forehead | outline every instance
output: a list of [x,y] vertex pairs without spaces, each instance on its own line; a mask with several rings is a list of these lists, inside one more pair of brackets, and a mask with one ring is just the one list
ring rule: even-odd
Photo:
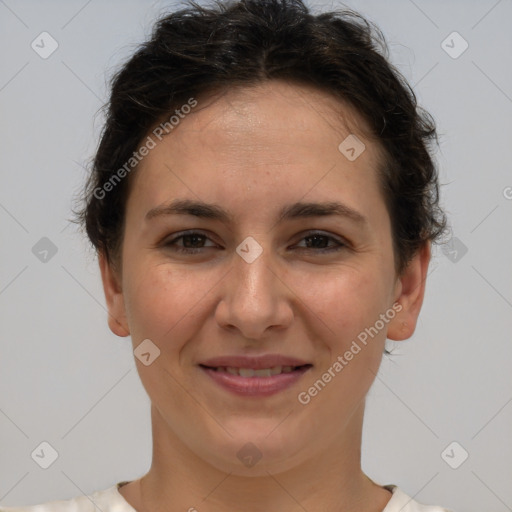
[[273,80],[256,85],[232,87],[208,94],[199,99],[199,104],[173,132],[173,136],[181,131],[180,144],[187,143],[186,135],[193,135],[196,140],[202,140],[208,144],[215,144],[217,150],[227,149],[231,143],[236,151],[267,149],[277,154],[280,145],[285,145],[283,152],[292,147],[299,152],[301,145],[321,147],[334,144],[334,148],[349,135],[353,133],[368,138],[369,131],[365,122],[352,106],[331,95],[309,85],[288,83],[281,80]]
[[[197,106],[181,119],[169,135],[163,137],[142,161],[134,175],[132,191],[151,208],[170,199],[170,191],[193,198],[228,200],[233,205],[238,202],[247,209],[252,191],[260,206],[263,196],[274,202],[286,197],[296,200],[310,191],[319,197],[343,188],[355,204],[370,188],[375,192],[377,187],[376,168],[381,157],[379,145],[368,138],[369,129],[355,110],[338,99],[311,86],[292,84],[281,81],[271,81],[249,87],[238,86],[197,98]],[[338,146],[354,135],[365,144],[364,151],[351,162]]]

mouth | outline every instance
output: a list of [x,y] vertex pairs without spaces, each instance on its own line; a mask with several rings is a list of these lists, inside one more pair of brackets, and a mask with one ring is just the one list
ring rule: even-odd
[[283,391],[296,384],[308,370],[314,366],[311,363],[296,365],[278,365],[265,367],[259,366],[255,368],[249,365],[244,367],[236,366],[211,366],[204,364],[199,364],[199,368],[215,383],[222,389],[238,396],[253,397],[266,397]]
[[265,377],[270,377],[283,374],[287,374],[298,371],[305,370],[313,365],[309,364],[294,366],[275,366],[267,368],[245,368],[225,366],[211,367],[200,364],[201,367],[207,369],[217,372],[240,376],[244,378]]

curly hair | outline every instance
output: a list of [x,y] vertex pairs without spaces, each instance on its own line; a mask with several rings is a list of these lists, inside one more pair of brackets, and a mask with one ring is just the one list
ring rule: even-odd
[[[313,85],[349,104],[366,122],[384,153],[378,172],[381,187],[391,221],[396,272],[401,273],[414,254],[428,241],[436,241],[446,229],[446,217],[439,204],[438,172],[431,156],[431,142],[438,142],[435,123],[431,115],[418,105],[415,94],[405,79],[389,62],[389,52],[384,36],[379,28],[354,11],[347,9],[313,15],[301,0],[214,0],[210,6],[201,6],[190,0],[185,8],[167,15],[157,21],[150,39],[144,42],[112,78],[109,102],[105,105],[106,119],[83,197],[84,205],[77,214],[95,248],[114,263],[122,243],[126,200],[131,180],[127,178],[108,188],[113,177],[132,157],[151,128],[193,97],[236,86],[249,86],[275,79],[282,79],[292,83]],[[98,190],[109,190],[108,194],[98,194]]]

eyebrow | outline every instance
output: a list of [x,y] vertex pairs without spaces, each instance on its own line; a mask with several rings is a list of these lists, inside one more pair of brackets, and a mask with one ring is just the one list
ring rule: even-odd
[[[346,218],[360,224],[366,224],[368,221],[362,214],[350,207],[341,203],[340,202],[297,202],[283,207],[278,216],[277,223],[286,220],[324,216],[338,216]],[[232,222],[234,218],[232,214],[218,205],[187,199],[177,199],[169,203],[158,206],[148,211],[145,218],[148,220],[165,215],[188,215],[215,220],[228,224]]]

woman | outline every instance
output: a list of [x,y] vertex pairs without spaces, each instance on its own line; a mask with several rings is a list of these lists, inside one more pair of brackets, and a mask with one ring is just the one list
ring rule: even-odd
[[438,203],[437,173],[427,147],[436,137],[433,119],[417,105],[414,93],[385,57],[385,43],[379,30],[351,11],[312,16],[300,0],[244,0],[207,7],[194,5],[159,20],[153,35],[122,68],[113,81],[106,122],[80,215],[98,255],[112,332],[131,337],[139,375],[152,403],[153,460],[149,472],[137,480],[118,483],[91,496],[4,511],[115,511],[300,511],[435,512],[447,509],[420,505],[393,484],[379,485],[362,472],[360,462],[365,397],[378,371],[386,338],[403,341],[413,335],[423,299],[431,245],[442,235],[446,222]]

